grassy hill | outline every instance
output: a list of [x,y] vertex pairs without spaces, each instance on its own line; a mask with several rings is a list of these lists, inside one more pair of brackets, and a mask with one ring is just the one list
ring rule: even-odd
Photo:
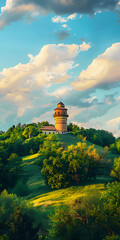
[[[52,210],[52,208],[56,207],[56,206],[65,204],[65,205],[70,203],[77,198],[81,197],[85,197],[91,195],[93,191],[94,192],[100,193],[105,190],[104,189],[104,183],[106,183],[111,180],[111,178],[104,176],[99,177],[94,181],[88,182],[87,185],[79,186],[73,186],[65,189],[57,190],[51,190],[46,184],[43,178],[39,168],[36,164],[39,154],[36,154],[24,157],[23,156],[23,160],[24,176],[27,181],[27,185],[29,189],[29,193],[25,198],[29,200],[35,205],[33,206],[38,207],[48,211]],[[65,143],[67,148],[68,145],[75,144],[80,141],[79,139],[71,134],[66,134],[62,135],[58,135],[58,140]],[[116,155],[114,155],[109,152],[108,153],[105,160],[111,167],[114,157],[116,157]],[[95,145],[95,147],[98,151],[99,152],[104,150],[102,147]],[[87,141],[87,144],[90,145],[91,143]]]
[[38,160],[36,159],[40,156],[37,154],[33,154],[35,155],[28,156],[23,158],[23,161],[24,173],[27,178],[27,185],[29,188],[29,193],[27,197],[26,195],[26,199],[30,200],[34,205],[35,207],[39,207],[45,210],[50,211],[55,207],[59,205],[63,205],[70,204],[74,200],[81,197],[85,197],[90,195],[91,194],[92,196],[92,192],[96,193],[104,191],[104,179],[102,180],[97,179],[96,184],[92,182],[85,186],[75,186],[69,187],[65,189],[56,190],[52,190],[46,185],[39,168],[35,163]]

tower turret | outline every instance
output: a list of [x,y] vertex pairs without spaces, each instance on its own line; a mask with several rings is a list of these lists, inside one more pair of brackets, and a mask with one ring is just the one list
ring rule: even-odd
[[68,116],[67,113],[67,109],[66,109],[64,104],[61,102],[60,101],[57,105],[57,108],[54,109],[55,112],[53,116],[55,120],[55,128],[56,128],[58,132],[63,133],[63,132],[67,132],[67,120]]

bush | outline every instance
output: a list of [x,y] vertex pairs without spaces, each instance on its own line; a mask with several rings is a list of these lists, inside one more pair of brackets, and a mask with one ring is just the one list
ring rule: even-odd
[[13,187],[15,188],[9,189],[8,188],[8,192],[11,193],[16,194],[16,195],[21,197],[26,196],[29,194],[29,187],[25,184],[27,183],[25,183],[21,180],[19,180],[15,186]]
[[111,235],[113,236],[108,236],[103,240],[120,240],[120,236],[116,235]]
[[56,189],[62,188],[68,186],[79,184],[82,182],[87,181],[85,180],[93,178],[95,179],[97,173],[96,169],[98,163],[100,159],[100,157],[97,153],[95,148],[94,150],[94,145],[87,147],[87,145],[85,141],[83,142],[79,142],[76,146],[72,145],[68,147],[68,149],[63,151],[63,147],[62,149],[58,144],[53,143],[49,143],[49,145],[48,146],[46,142],[45,148],[43,148],[40,152],[40,165],[42,168],[41,172],[44,176],[47,182],[51,187],[52,188],[58,188]]
[[44,236],[46,231],[44,227],[42,214],[34,209],[31,204],[15,195],[11,194],[8,194],[5,189],[1,194],[0,197],[0,233],[1,239],[6,240],[38,240],[38,236],[39,232],[41,232]]
[[119,158],[115,158],[114,161],[114,163],[113,168],[111,172],[111,176],[115,178],[115,179],[120,181],[120,156]]

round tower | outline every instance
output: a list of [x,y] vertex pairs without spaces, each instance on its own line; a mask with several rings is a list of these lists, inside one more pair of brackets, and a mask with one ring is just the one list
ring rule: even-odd
[[66,132],[67,132],[67,120],[68,116],[67,113],[67,109],[66,109],[64,104],[61,102],[57,104],[57,108],[54,109],[55,112],[53,116],[55,120],[55,127],[57,131],[61,133]]

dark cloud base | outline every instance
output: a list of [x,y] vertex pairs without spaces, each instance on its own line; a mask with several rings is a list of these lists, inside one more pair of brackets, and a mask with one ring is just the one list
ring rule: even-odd
[[56,14],[70,14],[74,13],[87,14],[94,14],[96,11],[101,10],[108,10],[113,11],[116,9],[117,3],[120,1],[116,0],[71,0],[64,0],[66,1],[59,0],[53,1],[55,0],[18,0],[17,2],[17,6],[18,5],[22,3],[27,4],[32,3],[37,5],[44,9],[47,12],[53,12]]
[[58,41],[60,41],[64,40],[71,35],[66,31],[62,31],[58,33],[57,32]]

